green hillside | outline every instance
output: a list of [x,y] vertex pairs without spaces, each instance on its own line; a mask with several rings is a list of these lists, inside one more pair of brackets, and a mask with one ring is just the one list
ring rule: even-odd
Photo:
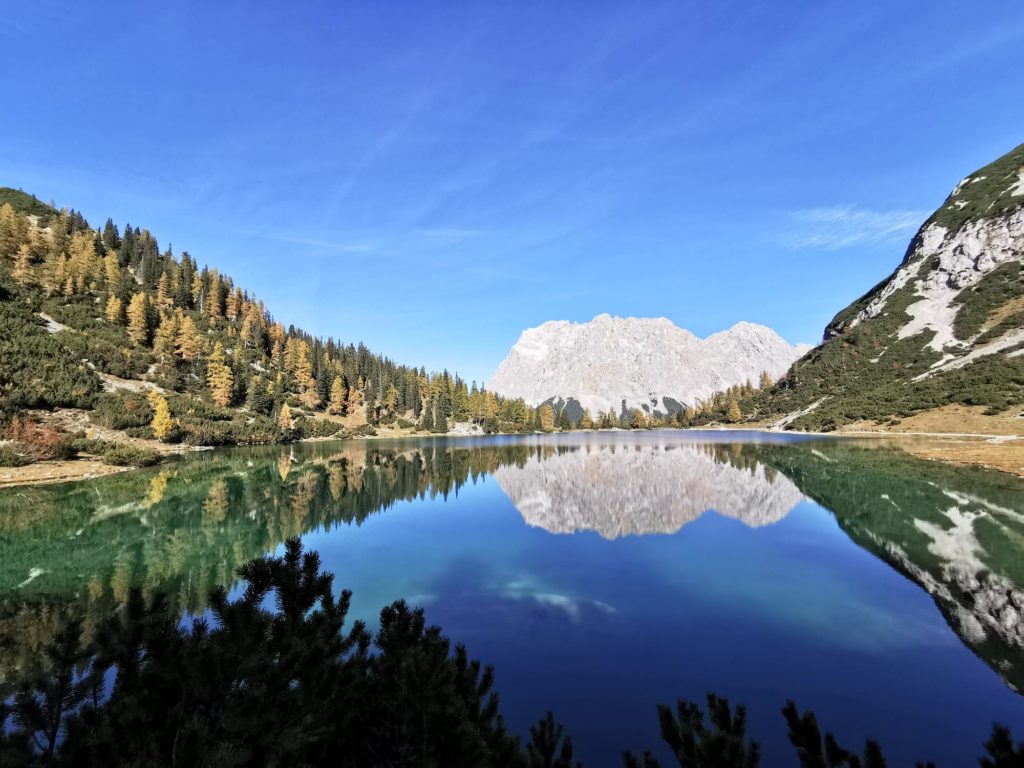
[[44,415],[62,407],[89,411],[91,424],[136,438],[204,445],[269,443],[370,431],[381,424],[443,432],[454,422],[475,422],[490,431],[523,431],[537,416],[520,401],[502,400],[447,372],[435,373],[398,363],[361,345],[319,338],[275,319],[261,301],[217,269],[203,266],[186,251],[178,255],[160,247],[153,233],[128,224],[121,229],[110,220],[95,229],[75,211],[57,211],[18,189],[0,188],[0,465],[67,456],[78,448],[98,445],[59,433],[63,426]]
[[[773,418],[808,410],[790,421],[789,428],[828,430],[859,420],[888,421],[949,404],[984,406],[992,414],[1024,405],[1024,322],[1024,233],[1019,219],[1024,202],[1024,149],[1022,145],[964,179],[915,235],[897,271],[836,315],[825,329],[823,343],[804,356],[771,388],[759,394],[745,411],[746,417]],[[924,324],[914,314],[927,315],[922,303],[926,293],[941,307],[949,306],[952,323],[940,319]],[[942,322],[952,332],[949,340],[938,338]]]

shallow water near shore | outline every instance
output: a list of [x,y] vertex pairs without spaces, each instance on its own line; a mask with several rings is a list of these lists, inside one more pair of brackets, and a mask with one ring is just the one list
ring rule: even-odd
[[159,468],[72,484],[0,490],[0,670],[7,681],[36,654],[63,615],[84,615],[88,624],[111,610],[134,585],[168,593],[183,614],[202,612],[210,587],[234,584],[234,568],[300,535],[353,595],[352,614],[373,624],[379,609],[398,597],[425,608],[428,620],[496,669],[498,689],[510,726],[519,733],[552,708],[587,765],[618,764],[622,750],[658,747],[656,704],[717,692],[748,706],[751,732],[762,742],[765,766],[794,762],[780,708],[791,697],[852,748],[869,735],[881,742],[892,765],[928,758],[947,766],[973,765],[994,719],[1024,732],[1024,481],[1007,475],[916,460],[882,443],[741,432],[632,433],[323,443],[221,451],[186,458]]

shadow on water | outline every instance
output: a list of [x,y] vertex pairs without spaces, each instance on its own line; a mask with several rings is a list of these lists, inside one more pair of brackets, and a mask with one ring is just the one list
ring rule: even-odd
[[151,471],[122,474],[76,484],[9,489],[0,494],[0,670],[6,680],[31,663],[65,617],[80,616],[87,629],[125,600],[131,587],[167,594],[180,612],[201,612],[212,587],[234,585],[237,566],[276,548],[286,539],[340,526],[357,526],[401,501],[457,494],[464,485],[492,475],[527,523],[558,535],[590,530],[607,539],[679,530],[711,509],[755,528],[781,520],[806,496],[830,511],[848,537],[928,592],[958,636],[1015,691],[1024,687],[1024,484],[1014,478],[980,470],[955,469],[915,459],[887,445],[835,440],[744,440],[736,437],[652,433],[641,435],[590,435],[549,438],[322,443],[276,448],[239,449],[202,455]]

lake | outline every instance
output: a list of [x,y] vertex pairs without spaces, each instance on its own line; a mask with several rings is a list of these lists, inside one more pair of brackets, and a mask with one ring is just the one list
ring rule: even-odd
[[511,728],[521,734],[550,708],[566,726],[579,756],[590,766],[617,765],[624,749],[660,748],[655,705],[714,691],[747,706],[751,732],[762,744],[765,765],[794,764],[780,708],[792,698],[849,747],[860,748],[865,735],[880,740],[892,766],[930,758],[945,766],[973,765],[995,719],[1024,734],[1024,482],[1010,476],[914,459],[883,442],[726,432],[668,431],[481,438],[330,442],[208,452],[158,468],[70,484],[0,491],[0,674],[9,681],[39,650],[64,616],[81,615],[89,628],[135,586],[167,593],[184,615],[202,613],[211,587],[235,584],[234,568],[298,535],[353,594],[353,615],[374,624],[380,608],[400,597],[425,608],[428,620],[496,670],[496,687]]

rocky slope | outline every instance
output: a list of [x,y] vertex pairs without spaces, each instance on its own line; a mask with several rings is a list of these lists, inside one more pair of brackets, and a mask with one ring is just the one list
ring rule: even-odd
[[1024,404],[1024,149],[1024,144],[962,180],[915,236],[895,273],[838,314],[826,328],[823,343],[799,361],[768,395],[763,410],[792,414],[785,425],[800,428],[833,428],[857,420],[885,420],[955,403],[987,406],[994,414]]
[[811,347],[790,344],[768,327],[743,322],[703,339],[663,318],[623,318],[602,314],[587,323],[553,321],[525,330],[487,384],[487,388],[500,395],[523,398],[531,406],[550,400],[575,401],[595,415],[612,409],[618,415],[623,409],[642,408],[650,413],[670,413],[728,387],[750,380],[756,384],[763,370],[776,378]]
[[522,466],[504,465],[492,474],[528,524],[555,533],[571,533],[591,529],[609,540],[628,535],[673,533],[711,509],[755,528],[782,520],[804,497],[792,481],[757,464],[749,469],[734,466],[714,454],[714,446],[644,446],[640,451],[605,445],[572,451],[529,461]]

